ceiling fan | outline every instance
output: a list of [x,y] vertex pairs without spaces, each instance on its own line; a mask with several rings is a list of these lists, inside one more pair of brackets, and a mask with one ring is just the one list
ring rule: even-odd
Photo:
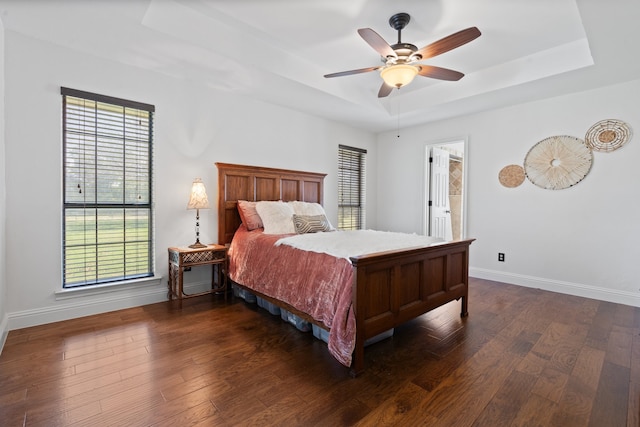
[[390,45],[377,33],[369,28],[357,29],[360,36],[382,56],[383,65],[328,74],[323,77],[330,78],[362,73],[379,70],[384,81],[378,93],[378,98],[388,96],[394,87],[399,88],[410,83],[416,75],[438,79],[452,81],[460,80],[465,74],[456,71],[439,67],[420,64],[418,62],[444,53],[461,46],[479,37],[481,33],[475,26],[457,32],[419,49],[415,45],[401,42],[401,32],[410,21],[410,15],[406,13],[396,13],[389,20],[390,26],[398,31],[398,40],[396,44]]

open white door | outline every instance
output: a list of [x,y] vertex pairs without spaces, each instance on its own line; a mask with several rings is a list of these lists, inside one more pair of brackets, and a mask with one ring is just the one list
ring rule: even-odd
[[429,206],[430,212],[429,235],[442,238],[448,241],[453,240],[449,195],[449,152],[433,146],[430,153],[430,169]]

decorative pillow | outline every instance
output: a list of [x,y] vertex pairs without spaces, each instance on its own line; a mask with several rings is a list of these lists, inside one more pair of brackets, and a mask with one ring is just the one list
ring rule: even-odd
[[238,211],[242,222],[249,231],[260,228],[263,228],[263,224],[259,214],[256,209],[256,202],[252,202],[243,200],[238,200],[237,205]]
[[293,234],[296,232],[293,222],[294,211],[290,204],[280,201],[261,201],[256,203],[256,209],[263,223],[265,234]]
[[296,233],[299,234],[332,231],[334,230],[330,223],[325,215],[301,215],[293,214],[293,221]]

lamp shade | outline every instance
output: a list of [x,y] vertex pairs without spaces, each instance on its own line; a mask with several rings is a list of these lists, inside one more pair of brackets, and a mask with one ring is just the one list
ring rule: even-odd
[[209,208],[209,204],[207,195],[205,187],[203,183],[200,178],[196,178],[192,185],[190,197],[188,204],[187,209],[205,209]]
[[380,73],[385,83],[389,86],[399,88],[410,83],[418,73],[418,68],[414,66],[406,64],[396,64],[398,65],[393,65],[383,68]]

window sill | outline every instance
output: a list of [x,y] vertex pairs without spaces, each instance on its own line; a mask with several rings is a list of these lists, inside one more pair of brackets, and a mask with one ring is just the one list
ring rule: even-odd
[[160,285],[162,277],[160,275],[151,277],[133,280],[97,285],[85,286],[55,291],[55,300],[64,300],[79,297],[99,295],[113,292],[131,290],[138,290],[140,289]]

